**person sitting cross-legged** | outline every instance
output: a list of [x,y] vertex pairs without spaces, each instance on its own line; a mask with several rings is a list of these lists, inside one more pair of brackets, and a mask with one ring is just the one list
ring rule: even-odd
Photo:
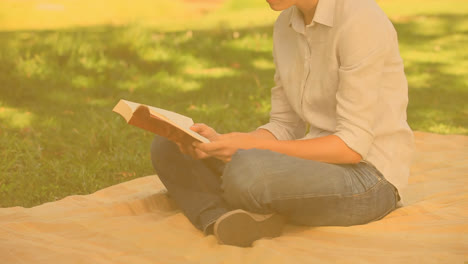
[[313,226],[335,225],[344,226],[363,224],[380,219],[396,208],[399,198],[399,190],[407,184],[409,173],[409,157],[413,143],[412,132],[406,121],[406,110],[408,102],[408,89],[402,60],[399,54],[397,35],[393,26],[384,13],[373,0],[267,0],[272,9],[282,11],[274,26],[273,55],[276,68],[275,79],[276,86],[272,88],[270,122],[249,133],[220,134],[206,124],[195,124],[191,129],[208,138],[211,142],[186,145],[174,143],[157,135],[151,147],[152,161],[155,170],[171,196],[194,226],[207,234],[214,234],[221,244],[250,247],[255,240],[279,236],[285,223]]

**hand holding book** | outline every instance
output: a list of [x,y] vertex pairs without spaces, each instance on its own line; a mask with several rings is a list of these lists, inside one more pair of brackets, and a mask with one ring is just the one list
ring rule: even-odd
[[[204,124],[199,123],[201,124],[195,124],[189,128],[191,129],[191,130],[201,135],[206,138],[212,142],[216,140],[220,135],[212,128]],[[185,154],[190,156],[195,159],[202,159],[210,157],[210,155],[209,155],[197,148],[195,148],[193,144],[189,144],[189,145],[175,142],[179,147],[180,151]]]
[[224,134],[219,135],[216,139],[208,143],[194,142],[193,145],[197,150],[207,154],[210,157],[214,157],[225,162],[229,162],[234,154],[241,149],[243,150],[255,148],[260,149],[267,149],[273,143],[273,139],[263,138],[265,137],[260,137],[254,132],[247,133],[235,132]]
[[273,135],[265,136],[258,130],[250,133],[237,133],[219,134],[212,128],[204,124],[194,124],[191,118],[166,110],[124,100],[120,100],[113,110],[123,116],[128,123],[167,138],[177,144],[183,153],[187,154],[196,159],[201,159],[210,157],[214,157],[228,163],[233,155],[238,149],[263,148],[269,145],[268,138],[270,141],[275,138]]

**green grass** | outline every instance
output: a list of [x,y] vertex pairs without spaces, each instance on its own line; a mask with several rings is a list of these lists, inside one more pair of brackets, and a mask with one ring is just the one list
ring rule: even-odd
[[[191,7],[176,1],[153,1],[135,0],[130,8],[121,1],[112,1],[114,7],[107,13],[90,8],[94,1],[85,1],[79,6],[65,6],[63,10],[67,14],[52,19],[36,8],[40,1],[15,1],[7,0],[0,3],[0,206],[32,206],[62,198],[67,195],[90,193],[107,186],[154,173],[150,163],[149,148],[152,138],[150,133],[128,125],[116,114],[111,112],[112,107],[122,98],[166,108],[191,116],[196,121],[210,124],[221,132],[252,130],[268,120],[269,96],[274,70],[271,55],[271,32],[275,14],[261,0],[249,1],[231,0],[218,7],[216,12],[195,12]],[[439,1],[423,1],[381,0],[381,5],[393,21],[399,34],[401,52],[404,59],[410,87],[409,123],[413,129],[446,134],[468,134],[468,64],[466,46],[468,39],[468,4],[461,0]],[[147,10],[157,10],[157,19]],[[57,13],[60,1],[53,1]],[[79,11],[92,10],[86,14]],[[17,10],[30,10],[23,13]]]

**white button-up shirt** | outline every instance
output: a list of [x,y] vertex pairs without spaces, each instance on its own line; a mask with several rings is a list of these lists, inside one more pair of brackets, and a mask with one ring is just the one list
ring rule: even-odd
[[397,35],[393,26],[385,14],[373,0],[319,0],[313,21],[305,26],[301,12],[294,6],[282,12],[275,23],[273,39],[274,44],[273,55],[275,60],[276,70],[275,78],[276,86],[272,88],[270,122],[260,128],[268,130],[279,140],[289,140],[315,138],[333,134],[339,137],[352,149],[363,157],[363,161],[373,164],[384,176],[387,180],[400,189],[406,185],[409,176],[410,156],[413,143],[413,134],[406,120],[406,111],[408,100],[408,89],[402,60],[399,53]]

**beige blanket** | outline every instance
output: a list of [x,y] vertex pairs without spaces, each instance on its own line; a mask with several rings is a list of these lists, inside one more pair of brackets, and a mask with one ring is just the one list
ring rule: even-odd
[[27,209],[20,207],[0,209],[0,263],[88,263],[245,263],[462,263],[468,261],[468,136],[445,136],[416,132],[416,149],[409,186],[403,194],[405,206],[396,210],[381,220],[364,225],[348,227],[309,227],[287,226],[282,236],[271,240],[263,239],[255,242],[253,248],[239,248],[230,246],[218,245],[214,236],[205,236],[193,227],[172,201],[167,198],[164,188],[156,176],[148,176],[107,188],[90,195],[80,196],[70,196],[62,200]]

